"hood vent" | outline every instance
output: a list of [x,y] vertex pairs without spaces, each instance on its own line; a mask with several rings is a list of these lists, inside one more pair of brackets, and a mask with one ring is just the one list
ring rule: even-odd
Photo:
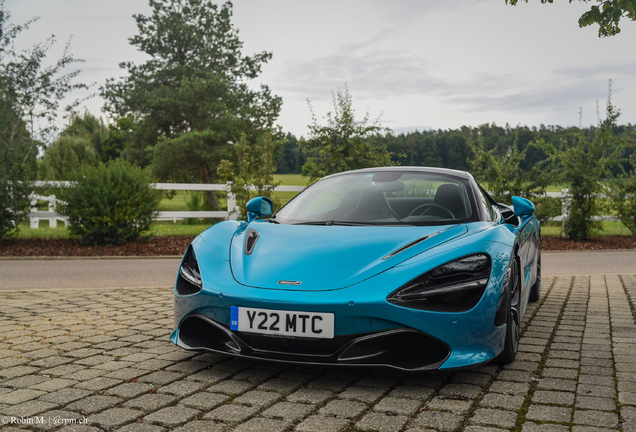
[[405,245],[386,256],[382,258],[384,261],[422,242],[443,232],[453,227],[450,227],[445,229],[429,235],[418,239],[412,242]]
[[245,236],[244,251],[245,255],[251,255],[255,247],[257,241],[260,236],[260,234],[255,230],[251,228],[249,228]]

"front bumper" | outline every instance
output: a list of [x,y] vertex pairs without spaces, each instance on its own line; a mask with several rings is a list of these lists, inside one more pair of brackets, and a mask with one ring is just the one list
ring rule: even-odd
[[[447,251],[427,259],[427,268],[420,263],[413,265],[399,265],[362,282],[344,289],[328,291],[305,291],[260,289],[237,284],[231,272],[229,262],[219,257],[198,237],[193,243],[200,264],[204,287],[201,292],[188,296],[175,295],[175,327],[170,340],[185,349],[220,352],[244,357],[300,363],[387,366],[403,370],[448,369],[469,367],[488,362],[501,352],[504,344],[505,326],[494,326],[494,318],[501,292],[504,274],[496,269],[505,265],[494,265],[497,259],[510,252],[497,243],[475,243],[461,248],[457,255],[464,255],[474,252],[487,252],[493,259],[493,271],[487,288],[480,302],[470,311],[453,313],[416,310],[391,304],[385,299],[396,287],[424,272],[453,258]],[[335,317],[334,339],[329,341],[303,338],[275,338],[229,330],[231,306],[333,313]]]

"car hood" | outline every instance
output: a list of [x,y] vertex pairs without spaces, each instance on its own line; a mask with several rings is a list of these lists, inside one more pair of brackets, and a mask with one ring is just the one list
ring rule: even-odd
[[[237,282],[248,286],[271,289],[311,291],[319,291],[340,289],[360,282],[386,270],[422,252],[466,233],[466,225],[407,227],[355,226],[312,226],[276,224],[264,222],[258,222],[241,226],[231,240],[230,260],[232,271]],[[250,255],[246,254],[245,247],[246,235],[253,230],[257,231],[258,237]]]

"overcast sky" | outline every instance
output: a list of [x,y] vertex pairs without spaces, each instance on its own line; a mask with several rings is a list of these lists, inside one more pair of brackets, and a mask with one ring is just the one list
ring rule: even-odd
[[[597,122],[596,100],[604,116],[608,80],[613,79],[613,104],[621,110],[620,124],[636,123],[636,23],[628,20],[621,21],[623,31],[617,36],[599,39],[596,27],[578,28],[578,17],[590,6],[580,2],[541,5],[538,0],[512,7],[499,0],[235,0],[233,21],[240,32],[246,55],[266,50],[273,52],[273,57],[253,84],[267,84],[275,95],[283,97],[283,108],[278,122],[284,129],[299,136],[305,134],[312,117],[306,102],[309,98],[319,118],[328,111],[331,103],[331,92],[348,86],[359,119],[368,111],[372,119],[379,117],[381,124],[399,132],[427,129],[445,129],[487,123],[536,126],[545,125],[578,126],[580,108],[584,127]],[[122,61],[144,62],[145,57],[128,44],[128,38],[138,31],[132,14],[151,12],[146,0],[5,0],[5,8],[12,14],[12,23],[21,23],[37,15],[41,18],[17,39],[22,48],[55,34],[59,51],[51,51],[52,61],[72,34],[71,53],[82,59],[80,80],[102,85],[107,78],[122,76],[125,72],[117,66]],[[99,115],[104,101],[97,95],[83,105],[94,114]]]

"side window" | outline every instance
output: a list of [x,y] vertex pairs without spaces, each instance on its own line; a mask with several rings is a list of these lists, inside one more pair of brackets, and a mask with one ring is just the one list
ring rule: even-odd
[[489,221],[495,221],[498,217],[499,216],[495,214],[493,207],[488,198],[484,193],[480,187],[479,190],[479,198],[481,202],[482,207],[485,211],[486,216]]

